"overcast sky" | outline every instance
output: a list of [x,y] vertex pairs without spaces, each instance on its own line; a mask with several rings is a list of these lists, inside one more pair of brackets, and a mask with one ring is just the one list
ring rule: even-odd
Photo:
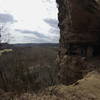
[[7,24],[9,26],[10,36],[10,43],[43,43],[47,42],[52,43],[57,43],[59,40],[59,30],[57,26],[58,22],[57,13],[58,13],[58,9],[57,9],[55,0],[0,0],[0,23],[3,24]]

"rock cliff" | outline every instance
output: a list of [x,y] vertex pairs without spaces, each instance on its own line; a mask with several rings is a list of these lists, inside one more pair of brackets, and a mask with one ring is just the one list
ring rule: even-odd
[[58,9],[59,11],[58,16],[60,32],[60,46],[59,53],[57,59],[57,61],[59,65],[58,72],[59,70],[58,76],[61,83],[67,84],[67,85],[75,82],[79,79],[80,79],[89,71],[95,69],[95,65],[91,65],[93,64],[89,63],[89,59],[94,58],[100,54],[100,17],[100,13],[99,15],[100,9],[99,0],[56,0],[56,1],[58,5]]

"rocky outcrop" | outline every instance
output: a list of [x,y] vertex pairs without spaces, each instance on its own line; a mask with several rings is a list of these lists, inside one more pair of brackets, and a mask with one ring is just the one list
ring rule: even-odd
[[59,69],[58,77],[59,75],[59,81],[60,79],[61,83],[68,84],[72,83],[83,77],[85,72],[90,69],[91,69],[91,64],[88,64],[88,60],[86,60],[90,57],[94,57],[98,55],[99,55],[100,45],[100,13],[99,15],[100,10],[98,0],[56,0],[58,7],[59,12],[58,15],[60,32],[60,44],[59,55],[57,59],[59,66],[58,71]]

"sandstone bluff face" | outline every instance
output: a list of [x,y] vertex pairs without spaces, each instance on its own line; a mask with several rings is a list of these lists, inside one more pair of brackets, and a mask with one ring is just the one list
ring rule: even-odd
[[79,79],[83,77],[87,72],[87,70],[90,70],[96,68],[90,64],[89,63],[87,59],[90,57],[92,57],[92,58],[100,54],[99,49],[100,51],[100,16],[99,12],[100,12],[99,0],[56,0],[56,1],[58,5],[59,12],[58,15],[60,32],[60,44],[59,55],[57,59],[59,66],[59,74],[58,72],[59,79],[62,83],[66,84],[70,84],[77,81]]

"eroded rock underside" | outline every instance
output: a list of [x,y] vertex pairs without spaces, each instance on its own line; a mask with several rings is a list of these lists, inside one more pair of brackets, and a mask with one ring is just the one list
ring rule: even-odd
[[[81,79],[89,71],[96,69],[96,64],[93,64],[91,63],[94,58],[99,59],[100,53],[100,9],[99,0],[56,0],[58,7],[59,12],[58,15],[60,32],[60,47],[58,56],[57,61],[59,65],[58,71],[60,72],[58,74],[60,82],[67,85],[75,82],[79,79]],[[89,60],[92,59],[91,61]]]

